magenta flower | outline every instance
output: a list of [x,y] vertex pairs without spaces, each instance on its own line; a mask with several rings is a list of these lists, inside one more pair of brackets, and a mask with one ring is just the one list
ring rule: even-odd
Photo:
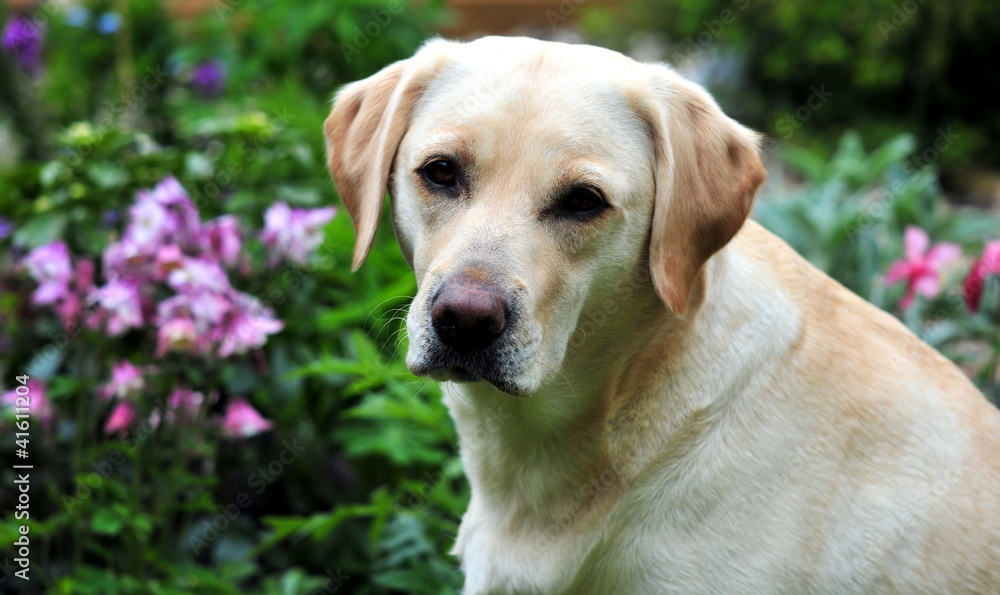
[[929,238],[924,230],[915,226],[908,226],[904,235],[905,258],[894,263],[888,271],[885,282],[890,285],[903,280],[907,281],[906,293],[899,303],[901,308],[906,309],[912,304],[914,297],[917,293],[929,298],[935,297],[940,292],[940,272],[944,265],[958,258],[961,254],[961,248],[955,244],[942,242],[929,248]]
[[155,256],[155,278],[158,280],[164,280],[174,271],[182,267],[185,257],[180,248],[175,244],[169,244],[158,247]]
[[260,415],[245,399],[237,397],[228,403],[222,424],[223,433],[231,437],[242,438],[250,437],[262,432],[269,430],[273,427],[273,423]]
[[235,354],[242,354],[252,349],[260,348],[266,343],[268,335],[275,334],[284,328],[284,323],[274,317],[273,311],[269,308],[265,307],[255,297],[245,294],[235,292],[232,296],[233,309],[230,314],[230,319],[224,328],[219,330],[219,340],[218,355],[223,358]]
[[156,324],[162,326],[171,320],[179,317],[190,318],[199,334],[206,334],[223,322],[225,316],[231,309],[231,302],[222,295],[209,291],[194,291],[192,292],[182,292],[163,301],[158,305]]
[[125,400],[121,400],[114,407],[104,427],[104,434],[124,434],[133,423],[136,413],[135,406],[131,401]]
[[323,226],[335,216],[337,210],[333,207],[314,209],[291,209],[285,202],[277,202],[270,207],[265,214],[265,228],[262,233],[261,237],[267,247],[272,249],[274,256],[271,261],[276,262],[283,258],[293,263],[304,264],[312,253],[323,241]]
[[[7,392],[0,396],[0,406],[13,409],[21,408],[24,403],[23,398],[28,397],[27,409],[30,415],[46,427],[51,426],[53,413],[51,404],[46,394],[46,387],[41,381],[29,380],[26,385],[28,389],[27,395],[20,395],[16,389]],[[18,401],[19,397],[22,401]]]
[[145,384],[143,372],[137,367],[127,360],[122,360],[113,366],[111,381],[100,389],[100,394],[104,399],[117,398],[123,398],[140,392],[145,388]]
[[183,186],[172,176],[162,179],[151,191],[142,191],[138,193],[137,201],[149,200],[167,209],[171,220],[169,233],[165,238],[189,248],[196,246],[201,224],[198,211]]
[[127,237],[120,241],[107,245],[102,254],[102,259],[104,270],[104,276],[106,280],[128,280],[136,284],[140,278],[148,277],[148,257],[136,243]]
[[198,258],[184,258],[180,267],[170,273],[166,282],[175,290],[180,292],[201,291],[208,291],[222,293],[230,290],[227,274],[218,263]]
[[194,353],[199,353],[203,351],[204,342],[203,337],[199,335],[193,322],[189,318],[177,317],[167,321],[158,329],[156,356],[162,356],[169,351],[178,351]]
[[180,229],[180,220],[165,207],[147,194],[140,193],[138,200],[129,210],[129,223],[124,236],[132,241],[141,253],[150,253],[164,241],[175,236]]
[[22,16],[17,16],[8,21],[4,28],[2,38],[2,46],[4,51],[15,58],[20,68],[29,74],[37,74],[41,67],[42,40],[44,33],[43,29],[29,18]]
[[74,275],[74,282],[76,291],[84,295],[90,292],[94,287],[95,269],[95,265],[93,261],[85,258],[80,258],[76,263]]
[[120,335],[130,328],[138,328],[142,326],[144,321],[142,313],[141,297],[137,285],[128,281],[112,280],[102,287],[90,292],[89,303],[98,303],[103,311],[109,315],[107,323],[107,333],[112,336]]
[[172,393],[169,400],[169,405],[182,421],[189,421],[194,419],[197,415],[204,400],[203,394],[199,392],[195,392],[188,388],[177,388]]
[[963,293],[968,309],[974,313],[978,310],[987,277],[991,275],[1000,275],[1000,240],[994,240],[987,243],[981,257],[975,261],[963,284]]
[[203,256],[209,259],[221,261],[226,267],[233,267],[238,263],[241,249],[241,234],[239,222],[234,215],[226,215],[204,223],[201,230],[200,244],[203,251]]
[[42,305],[54,303],[64,298],[69,292],[69,285],[72,275],[72,267],[67,246],[64,242],[60,240],[35,249],[26,256],[22,262],[29,273],[40,285],[32,295],[32,302],[36,305]]

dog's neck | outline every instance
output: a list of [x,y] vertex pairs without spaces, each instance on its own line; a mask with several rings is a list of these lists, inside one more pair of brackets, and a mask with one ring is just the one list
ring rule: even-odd
[[[643,286],[629,293],[618,314],[587,340],[568,353],[561,373],[528,399],[513,399],[485,383],[444,385],[445,395],[458,429],[463,462],[474,492],[470,512],[478,507],[505,511],[510,530],[554,524],[557,531],[561,515],[577,522],[632,481],[655,461],[688,451],[699,435],[724,418],[725,409],[755,375],[767,374],[765,345],[791,345],[799,331],[785,296],[752,293],[750,277],[761,273],[728,247],[711,259],[704,273],[704,298],[699,308],[686,322],[671,316],[650,287]],[[632,328],[621,324],[631,320]]]

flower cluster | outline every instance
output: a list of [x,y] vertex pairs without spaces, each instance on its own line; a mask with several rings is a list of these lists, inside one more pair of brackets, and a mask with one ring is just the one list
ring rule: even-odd
[[[60,240],[34,249],[20,263],[38,285],[31,298],[35,306],[53,306],[67,330],[80,323],[114,338],[133,330],[155,329],[155,358],[175,351],[210,358],[226,358],[259,349],[285,325],[270,309],[253,296],[232,287],[228,271],[249,271],[243,251],[245,237],[238,218],[230,214],[203,222],[194,203],[177,180],[169,176],[151,190],[139,192],[127,215],[121,238],[107,245],[101,257],[103,285],[95,286],[95,263],[90,259],[72,257],[66,244]],[[322,228],[337,212],[332,208],[298,210],[279,201],[267,211],[261,238],[272,254],[270,265],[283,261],[303,264],[323,240]],[[122,434],[134,423],[137,414],[136,397],[145,392],[147,376],[156,370],[152,366],[139,367],[126,360],[115,364],[109,382],[99,391],[100,398],[115,402],[103,430],[108,434]],[[249,436],[272,427],[245,399],[233,397],[219,425],[229,436]],[[206,397],[186,387],[175,387],[168,403],[149,420],[155,425],[164,417],[169,420],[194,420]]]
[[[908,226],[904,233],[904,258],[892,264],[886,275],[886,283],[891,285],[906,280],[907,287],[903,297],[898,304],[905,310],[912,305],[916,294],[929,298],[937,297],[941,288],[941,272],[946,265],[960,258],[962,251],[958,245],[945,242],[930,245],[929,237],[925,230],[915,226]],[[974,313],[978,310],[986,278],[991,275],[1000,275],[1000,240],[995,240],[987,243],[983,253],[973,264],[963,283],[963,295],[968,309]]]

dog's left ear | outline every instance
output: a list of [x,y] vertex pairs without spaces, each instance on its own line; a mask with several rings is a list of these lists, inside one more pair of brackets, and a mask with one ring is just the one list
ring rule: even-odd
[[706,261],[733,238],[748,217],[756,191],[767,177],[757,149],[757,135],[726,116],[706,91],[665,67],[656,66],[651,84],[651,91],[633,97],[633,106],[648,125],[654,148],[655,199],[649,251],[651,274],[656,291],[667,307],[677,316],[683,318],[687,315],[692,293],[700,272]]
[[386,193],[393,160],[409,123],[411,113],[420,97],[440,67],[442,58],[436,50],[446,42],[430,42],[422,51],[412,58],[394,63],[368,78],[345,86],[335,97],[333,108],[324,125],[329,168],[341,198],[354,224],[356,235],[352,267],[356,271],[369,253],[381,218],[383,201]]

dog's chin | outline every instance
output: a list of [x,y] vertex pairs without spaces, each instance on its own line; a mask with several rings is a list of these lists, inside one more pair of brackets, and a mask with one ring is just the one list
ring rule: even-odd
[[463,384],[473,384],[486,383],[509,396],[516,398],[525,398],[530,397],[534,389],[522,383],[505,378],[491,370],[476,371],[466,366],[460,365],[441,366],[435,367],[423,366],[419,365],[408,365],[411,372],[419,376],[425,376],[439,382],[453,382]]

